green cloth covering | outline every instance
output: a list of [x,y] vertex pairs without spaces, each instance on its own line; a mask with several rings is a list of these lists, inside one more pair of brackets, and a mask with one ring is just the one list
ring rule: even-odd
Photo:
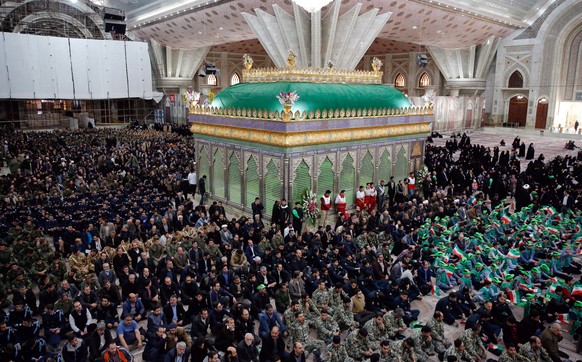
[[295,82],[271,82],[269,83],[241,83],[227,88],[218,93],[211,104],[212,107],[227,108],[254,109],[282,111],[283,107],[276,97],[281,91],[288,92],[295,91],[300,98],[293,106],[292,111],[328,110],[345,109],[369,109],[410,107],[411,103],[401,92],[392,87],[380,84],[342,84]]

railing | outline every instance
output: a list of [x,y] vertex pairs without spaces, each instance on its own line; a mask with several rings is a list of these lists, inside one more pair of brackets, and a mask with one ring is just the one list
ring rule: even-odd
[[207,106],[196,105],[189,107],[189,115],[205,115],[242,118],[259,119],[265,119],[281,121],[288,120],[292,121],[330,119],[353,118],[360,118],[400,116],[428,115],[433,114],[433,110],[432,106],[391,108],[345,109],[313,110],[300,112],[298,110],[285,115],[285,111],[261,109],[239,108],[222,108]]
[[332,68],[288,67],[280,68],[253,68],[248,70],[244,69],[242,74],[243,76],[243,82],[256,83],[281,81],[300,82],[330,83],[349,84],[381,84],[383,72],[376,71],[349,70]]

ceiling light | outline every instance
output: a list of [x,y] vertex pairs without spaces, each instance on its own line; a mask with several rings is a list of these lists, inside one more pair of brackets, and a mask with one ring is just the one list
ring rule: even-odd
[[411,28],[413,29],[418,29],[418,25],[417,27],[416,25]]
[[307,11],[311,13],[319,11],[325,6],[332,1],[330,0],[293,0],[295,3],[303,8]]

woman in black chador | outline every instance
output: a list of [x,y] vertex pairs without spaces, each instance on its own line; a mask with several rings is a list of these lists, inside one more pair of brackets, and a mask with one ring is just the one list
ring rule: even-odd
[[526,149],[524,141],[523,143],[522,141],[519,147],[519,156],[520,158],[525,157]]
[[526,160],[530,160],[534,159],[535,149],[534,151],[533,143],[530,143],[530,145],[528,147],[526,156]]

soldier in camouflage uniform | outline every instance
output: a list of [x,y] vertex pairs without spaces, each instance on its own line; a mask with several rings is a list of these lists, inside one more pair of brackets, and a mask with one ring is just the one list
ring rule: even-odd
[[155,235],[153,239],[152,243],[148,250],[148,252],[150,256],[156,265],[159,261],[160,261],[164,254],[164,247],[161,243],[159,236]]
[[351,299],[345,297],[342,302],[341,306],[340,306],[334,310],[334,318],[337,322],[341,331],[344,331],[348,329],[353,329],[357,327],[358,323],[354,319],[354,315],[352,310]]
[[420,330],[418,329],[414,330],[411,337],[415,343],[415,350],[417,357],[420,361],[424,361],[428,360],[429,356],[432,356],[436,354],[432,337],[432,329],[427,326],[423,326]]
[[550,357],[547,352],[542,345],[540,338],[536,337],[537,336],[532,336],[529,342],[522,345],[519,350],[519,354],[525,357],[529,361],[538,362],[550,362],[552,361]]
[[390,338],[394,338],[397,334],[402,334],[407,328],[402,318],[404,315],[404,311],[400,308],[398,308],[393,311],[390,311],[385,314],[383,318],[384,325],[386,326],[388,335]]
[[473,359],[478,360],[485,358],[487,354],[487,351],[480,336],[481,329],[481,325],[477,324],[470,329],[463,331],[460,338],[463,340],[465,347],[466,352],[471,355]]
[[40,258],[36,260],[36,261],[31,267],[31,273],[30,277],[38,284],[40,284],[42,279],[48,274],[49,270],[49,265],[41,258]]
[[375,316],[375,317],[366,322],[364,326],[367,330],[369,335],[369,339],[373,342],[373,349],[376,350],[380,348],[380,342],[389,338],[388,332],[389,332],[384,323],[383,318],[383,314],[379,311]]
[[390,342],[386,340],[385,340],[380,343],[380,350],[378,351],[379,357],[379,362],[397,362],[398,360],[398,356],[394,350],[390,347]]
[[369,244],[368,239],[368,235],[366,231],[363,231],[356,239],[355,241],[358,246],[358,249],[361,250],[368,246]]
[[309,324],[303,312],[297,312],[295,316],[296,322],[291,326],[287,326],[288,333],[292,344],[299,342],[303,344],[305,349],[309,354],[313,352],[317,359],[321,358],[321,348],[325,346],[324,341],[318,339],[314,339],[309,336],[310,331]]
[[498,360],[498,362],[520,362],[518,361],[530,362],[530,360],[526,358],[526,357],[522,355],[517,353],[516,346],[511,344],[505,347],[508,347],[502,353]]
[[321,314],[320,318],[316,319],[314,323],[318,338],[324,341],[329,344],[334,336],[339,336],[340,332],[339,327],[337,323],[330,314],[329,310],[326,308],[321,309]]
[[294,300],[289,308],[286,309],[283,313],[283,322],[287,327],[288,328],[293,325],[296,321],[295,317],[295,313],[302,312],[300,302],[296,300]]
[[369,358],[373,353],[373,346],[372,342],[368,337],[368,332],[365,328],[361,328],[352,331],[348,335],[345,340],[345,345],[349,356],[354,359],[360,361],[364,359]]
[[335,284],[335,288],[331,291],[330,296],[329,305],[334,311],[338,308],[342,308],[343,300],[350,297],[347,294],[343,289],[343,283],[339,282]]
[[354,359],[348,356],[345,346],[341,344],[341,337],[338,335],[333,337],[332,342],[326,348],[326,352],[323,359],[327,362],[354,362]]
[[427,360],[417,359],[417,356],[415,352],[415,341],[411,338],[406,338],[406,339],[398,341],[394,343],[392,348],[394,352],[399,358],[399,362],[418,362],[425,361]]
[[427,323],[426,325],[431,328],[431,335],[433,342],[434,349],[438,353],[444,353],[449,346],[450,348],[450,343],[446,338],[444,332],[444,322],[443,324],[444,317],[443,313],[439,311],[436,311],[431,319]]
[[12,255],[12,251],[3,240],[1,243],[0,241],[0,275],[4,275],[8,271],[10,267],[10,263]]
[[313,321],[319,318],[320,317],[320,313],[319,309],[309,295],[305,295],[300,305],[304,314],[309,321]]
[[325,307],[329,307],[331,298],[330,292],[327,289],[325,281],[319,280],[317,285],[317,289],[312,293],[311,299],[316,306],[320,310]]
[[455,356],[457,359],[457,361],[476,362],[476,360],[470,355],[469,355],[465,349],[465,346],[461,338],[457,338],[454,342],[446,351],[444,356],[444,360],[447,360],[449,356]]

